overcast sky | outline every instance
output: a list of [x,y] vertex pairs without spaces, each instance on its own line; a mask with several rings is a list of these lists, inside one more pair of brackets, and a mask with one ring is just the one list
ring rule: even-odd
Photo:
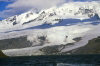
[[[0,19],[9,17],[15,15],[20,14],[24,12],[28,11],[35,8],[40,10],[41,9],[49,8],[56,5],[60,5],[67,2],[78,1],[87,1],[85,0],[0,0]],[[91,0],[87,0],[89,1]]]

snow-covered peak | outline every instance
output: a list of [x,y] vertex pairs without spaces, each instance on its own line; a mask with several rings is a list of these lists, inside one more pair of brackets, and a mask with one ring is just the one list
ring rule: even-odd
[[57,6],[53,7],[49,8],[51,9],[46,9],[42,10],[38,13],[36,13],[32,11],[27,12],[20,15],[17,15],[6,19],[0,22],[0,28],[4,28],[4,25],[6,25],[10,26],[8,25],[12,26],[20,24],[21,25],[32,22],[39,22],[39,20],[41,24],[46,23],[54,24],[59,22],[59,20],[64,19],[72,18],[81,19],[81,20],[90,18],[94,16],[96,15],[94,14],[98,15],[99,18],[100,16],[100,7],[99,9],[100,4],[98,2],[92,1],[94,2],[76,2],[66,3],[58,7]]
[[28,21],[32,19],[34,19],[39,15],[37,14],[32,11],[29,11],[20,15],[16,15],[11,17],[4,20],[2,21],[6,21],[8,23],[14,23],[12,24],[17,23],[15,24],[21,23],[21,24]]
[[[65,19],[69,17],[70,18],[78,18],[79,17],[85,19],[89,17],[89,18],[95,15],[96,12],[100,17],[100,9],[99,11],[100,7],[99,9],[100,3],[94,2],[72,2],[70,3],[66,3],[61,6],[57,7],[53,7],[49,9],[43,11],[45,11],[45,12],[50,14],[51,13],[56,13],[56,15],[62,18],[66,18]],[[40,13],[41,13],[41,12],[40,11]]]

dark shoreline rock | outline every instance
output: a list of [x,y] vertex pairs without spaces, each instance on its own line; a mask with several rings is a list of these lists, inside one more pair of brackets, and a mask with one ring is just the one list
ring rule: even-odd
[[9,57],[7,56],[6,56],[0,49],[0,58]]

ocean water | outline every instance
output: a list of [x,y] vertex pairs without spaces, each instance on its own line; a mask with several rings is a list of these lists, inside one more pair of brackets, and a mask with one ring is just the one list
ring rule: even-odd
[[56,56],[53,55],[51,56],[29,56],[25,57],[27,56],[19,57],[14,57],[4,58],[0,58],[0,66],[100,66],[100,55],[54,55]]

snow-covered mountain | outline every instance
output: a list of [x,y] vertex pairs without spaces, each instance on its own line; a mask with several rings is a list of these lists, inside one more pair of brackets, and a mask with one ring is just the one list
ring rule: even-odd
[[[39,49],[43,49],[44,47],[53,46],[62,46],[57,49],[61,52],[59,53],[64,52],[83,46],[86,45],[88,42],[88,40],[92,39],[98,36],[100,36],[100,29],[99,31],[100,25],[100,8],[100,3],[98,2],[92,1],[94,2],[78,2],[66,3],[60,6],[55,6],[48,9],[41,10],[40,12],[33,12],[32,10],[28,12],[24,13],[20,15],[16,15],[1,21],[0,22],[0,40],[15,38],[23,36],[27,36],[27,41],[29,41],[33,44],[29,47],[27,47],[19,49],[15,49],[3,50],[4,53],[9,56],[32,55],[37,55],[44,54],[44,52]],[[74,43],[74,44],[70,46],[65,46],[68,44],[72,44],[70,43]]]
[[[54,24],[60,22],[59,20],[66,19],[71,19],[69,18],[75,19],[79,19],[83,20],[84,19],[88,19],[96,15],[98,15],[99,18],[100,16],[99,12],[100,13],[99,9],[100,9],[99,7],[100,5],[98,2],[82,2],[78,3],[80,2],[77,2],[73,3],[68,3],[58,7],[56,6],[49,9],[47,9],[43,10],[38,13],[35,13],[32,11],[27,12],[23,14],[14,16],[6,19],[0,22],[0,29],[4,29],[7,28],[7,29],[16,27],[23,26],[23,25],[31,23],[35,25],[31,25],[34,26],[40,25],[42,24],[46,24],[44,23],[49,24]],[[36,21],[38,23],[35,23]],[[34,23],[32,23],[33,21]],[[5,26],[6,25],[8,26]]]

